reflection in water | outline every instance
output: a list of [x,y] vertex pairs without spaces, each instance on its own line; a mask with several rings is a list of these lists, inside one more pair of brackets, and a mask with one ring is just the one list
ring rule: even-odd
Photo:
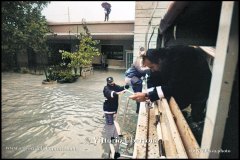
[[[114,77],[116,84],[124,85],[124,71],[95,71],[94,74],[84,79],[80,78],[77,82],[68,84],[56,84],[44,85],[40,83],[44,79],[44,75],[36,75],[12,73],[2,73],[2,158],[107,158],[109,150],[108,142],[102,141],[114,132],[114,126],[105,125],[105,121],[103,117],[102,104],[104,99],[102,90],[105,84],[106,77],[110,76]],[[130,108],[127,117],[129,123],[121,129],[129,136],[134,136],[136,127],[137,116],[135,112],[135,103],[131,102]],[[122,115],[128,94],[126,92],[121,98],[118,120],[120,125],[123,117]],[[101,141],[96,141],[100,139]]]

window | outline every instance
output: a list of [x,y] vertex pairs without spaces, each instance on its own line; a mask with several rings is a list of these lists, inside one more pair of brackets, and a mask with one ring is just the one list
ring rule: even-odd
[[101,52],[108,57],[106,58],[109,59],[123,60],[123,46],[121,45],[102,45],[101,48]]

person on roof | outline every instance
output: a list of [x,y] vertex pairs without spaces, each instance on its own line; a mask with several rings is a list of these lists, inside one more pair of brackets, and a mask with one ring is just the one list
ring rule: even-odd
[[105,18],[104,22],[105,21],[108,21],[109,19],[109,15],[111,11],[111,8],[104,8]]

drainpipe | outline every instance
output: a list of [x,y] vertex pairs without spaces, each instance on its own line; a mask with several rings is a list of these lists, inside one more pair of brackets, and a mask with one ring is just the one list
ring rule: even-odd
[[147,44],[148,34],[151,24],[152,19],[156,9],[158,5],[158,1],[157,0],[156,5],[153,11],[152,12],[151,16],[149,20],[147,30],[145,36],[145,50],[147,50]]

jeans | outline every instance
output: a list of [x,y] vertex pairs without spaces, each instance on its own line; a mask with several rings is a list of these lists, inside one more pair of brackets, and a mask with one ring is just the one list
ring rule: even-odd
[[103,21],[108,21],[109,19],[109,14],[106,13],[105,16],[105,20]]

